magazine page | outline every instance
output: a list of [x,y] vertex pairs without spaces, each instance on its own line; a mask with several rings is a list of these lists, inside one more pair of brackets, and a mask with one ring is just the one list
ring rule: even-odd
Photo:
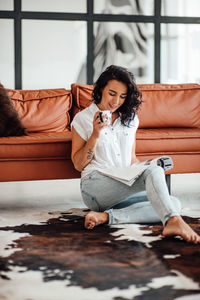
[[106,169],[99,171],[101,173],[114,178],[122,179],[126,181],[128,181],[132,179],[134,177],[138,175],[138,172],[140,172],[146,169],[149,165],[150,164],[146,165],[145,166],[145,162],[140,162],[142,163],[136,163],[128,167],[122,168],[112,168]]
[[104,169],[100,171],[99,172],[104,175],[105,175],[131,186],[138,177],[140,175],[144,172],[145,169],[152,165],[157,165],[162,166],[164,170],[168,170],[172,168],[173,167],[173,163],[171,158],[167,156],[161,156],[161,157],[133,164],[133,165],[123,168],[114,168]]

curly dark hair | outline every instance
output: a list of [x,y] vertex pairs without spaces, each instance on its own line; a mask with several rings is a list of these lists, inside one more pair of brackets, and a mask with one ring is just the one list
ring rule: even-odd
[[120,114],[121,122],[124,126],[128,126],[129,127],[130,122],[133,120],[140,105],[143,101],[142,100],[142,94],[138,89],[135,82],[135,79],[132,73],[126,69],[122,67],[114,65],[110,65],[112,66],[107,67],[105,71],[101,74],[95,83],[94,89],[93,92],[93,102],[98,105],[101,101],[102,95],[102,91],[107,84],[109,80],[116,80],[122,82],[126,85],[128,89],[127,96],[122,106],[119,107],[117,111]]

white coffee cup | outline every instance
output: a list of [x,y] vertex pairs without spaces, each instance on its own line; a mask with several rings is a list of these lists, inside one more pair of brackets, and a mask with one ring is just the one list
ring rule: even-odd
[[102,122],[107,122],[108,125],[111,125],[112,121],[112,112],[108,110],[103,110],[105,111],[101,111],[99,115],[101,123]]

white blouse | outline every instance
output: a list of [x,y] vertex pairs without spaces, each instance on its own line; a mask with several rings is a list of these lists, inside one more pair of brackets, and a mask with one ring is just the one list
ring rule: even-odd
[[[98,143],[95,149],[93,158],[89,164],[82,170],[81,177],[83,178],[94,170],[98,170],[115,167],[117,168],[126,167],[131,164],[132,149],[135,138],[136,131],[139,124],[139,120],[136,114],[134,120],[130,123],[129,127],[122,125],[120,117],[117,118],[112,125],[102,129],[99,139]],[[91,105],[80,112],[76,114],[71,124],[71,128],[73,126],[82,139],[88,141],[93,131],[93,119],[95,114],[99,109],[96,104],[92,103]]]

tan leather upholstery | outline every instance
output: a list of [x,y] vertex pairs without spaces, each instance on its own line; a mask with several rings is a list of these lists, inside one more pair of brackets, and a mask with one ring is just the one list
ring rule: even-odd
[[8,161],[12,160],[27,159],[36,159],[40,160],[45,159],[54,159],[52,158],[61,159],[70,159],[71,157],[70,152],[71,154],[71,131],[65,132],[59,132],[37,133],[33,133],[26,136],[12,138],[8,137],[1,138],[1,158]]
[[74,169],[72,161],[68,159],[63,160],[59,159],[49,159],[47,158],[43,160],[24,160],[4,161],[0,161],[0,166],[4,174],[0,173],[0,181],[16,181],[37,180],[61,179],[76,178],[80,177],[80,173]]
[[22,122],[29,132],[61,132],[66,130],[70,122],[70,117],[68,111],[70,110],[72,103],[71,93],[69,90],[61,89],[51,89],[47,90],[8,90],[10,96],[12,100],[14,105],[20,116]]
[[92,94],[94,86],[93,85],[77,84],[76,83],[71,85],[71,90],[73,97],[73,102],[75,109],[75,114],[79,111],[89,106],[92,102]]
[[154,129],[138,129],[136,136],[137,140],[137,153],[146,153],[167,152],[195,152],[200,150],[200,132],[199,128],[161,128],[157,129],[153,128]]
[[[139,128],[150,128],[173,127],[200,127],[200,85],[196,84],[166,85],[168,84],[144,84],[138,86],[142,93],[144,102],[138,112],[140,123]],[[72,84],[71,88],[75,103],[76,109],[73,110],[76,113],[91,104],[93,85]]]
[[92,97],[93,87],[94,87],[93,85],[77,84],[72,84],[71,87],[72,94],[74,97],[75,104],[77,107],[82,109],[90,105],[92,101]]
[[168,85],[164,84],[150,84],[148,85],[139,85],[139,87],[142,92],[144,102],[143,103],[141,108],[138,113],[140,121],[140,128],[144,128],[181,127],[200,127],[200,86],[197,84]]
[[136,153],[138,158],[142,161],[154,157],[164,155],[168,155],[172,157],[174,162],[174,168],[167,173],[191,173],[200,172],[200,128],[157,128],[155,129],[138,129],[136,136]]
[[[16,137],[0,138],[0,181],[31,180],[52,179],[75,178],[81,175],[74,168],[71,159],[71,140],[70,121],[78,111],[83,109],[91,104],[92,97],[93,85],[76,84],[72,84],[71,91],[63,89],[35,90],[31,91],[15,90],[9,90],[9,93],[23,123],[28,131],[28,136]],[[148,85],[138,85],[143,94],[144,102],[139,112],[140,125],[136,137],[137,141],[136,146],[136,152],[140,161],[162,155],[170,155],[174,161],[174,168],[169,172],[174,173],[189,173],[200,172],[200,85],[195,84],[173,85],[152,84]]]

